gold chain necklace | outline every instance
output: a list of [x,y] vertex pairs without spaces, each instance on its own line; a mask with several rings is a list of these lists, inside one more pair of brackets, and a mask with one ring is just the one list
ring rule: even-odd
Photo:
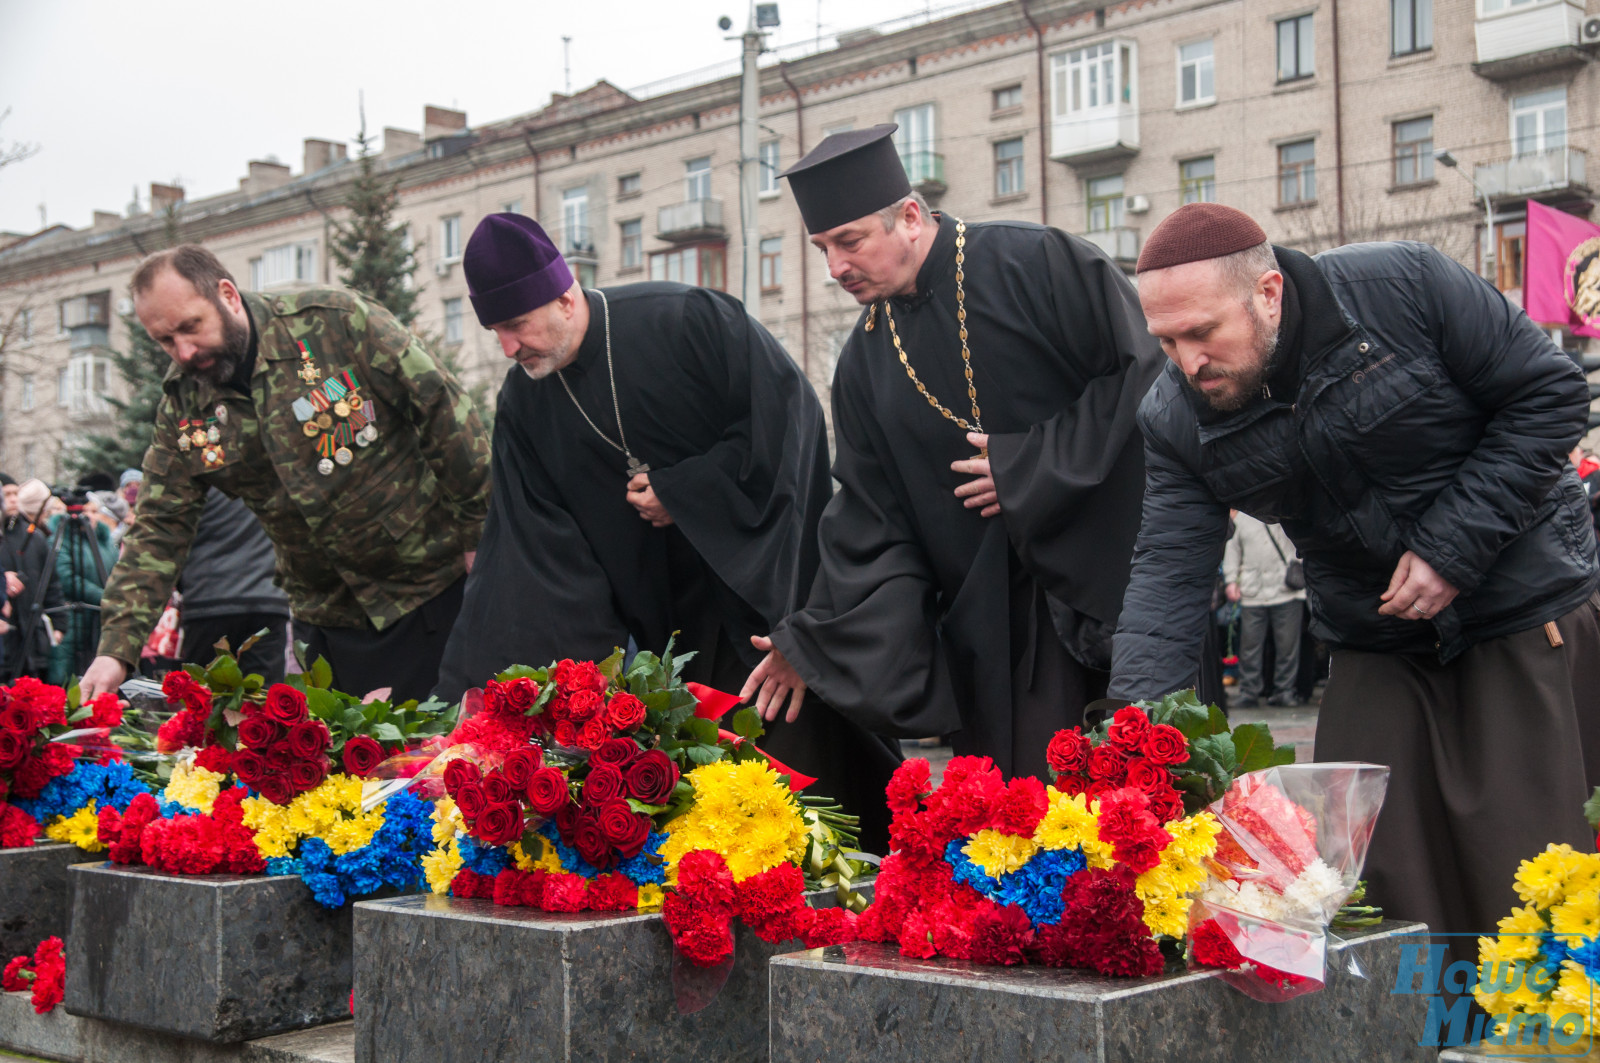
[[918,377],[903,348],[887,298],[883,303],[884,316],[889,328],[894,347],[909,378],[928,403],[946,418],[968,432],[984,432],[976,390],[969,347],[964,298],[964,259],[965,221],[956,219],[955,271],[958,330],[972,417],[971,421],[957,415],[940,403]]

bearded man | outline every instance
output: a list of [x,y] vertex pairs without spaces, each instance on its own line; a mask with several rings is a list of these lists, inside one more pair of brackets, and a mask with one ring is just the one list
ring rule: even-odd
[[350,291],[311,288],[282,294],[243,293],[214,254],[186,244],[145,258],[131,280],[135,315],[174,361],[165,377],[151,446],[145,456],[136,518],[104,593],[99,654],[82,679],[84,698],[118,687],[133,667],[183,568],[210,487],[241,500],[256,514],[276,550],[278,576],[311,655],[329,659],[336,687],[358,693],[388,687],[395,700],[424,697],[432,688],[488,506],[488,437],[469,398],[449,371],[385,309]]
[[[1171,362],[1140,407],[1147,471],[1145,511],[1116,643],[1111,695],[1132,699],[1158,696],[1193,683],[1199,649],[1196,622],[1206,614],[1231,507],[1283,528],[1303,560],[1314,633],[1332,646],[1331,676],[1320,707],[1315,752],[1318,761],[1368,761],[1391,766],[1388,796],[1368,856],[1369,896],[1389,914],[1453,934],[1489,933],[1516,901],[1512,886],[1516,866],[1551,843],[1593,844],[1580,808],[1600,773],[1592,726],[1600,706],[1600,621],[1595,540],[1582,487],[1565,456],[1585,430],[1589,393],[1578,366],[1498,291],[1440,252],[1419,242],[1338,247],[1315,258],[1269,243],[1259,224],[1232,207],[1195,203],[1182,207],[1153,230],[1138,261],[1140,303]],[[1457,959],[1473,959],[1469,937],[1454,942]]]
[[[694,654],[682,676],[729,691],[738,690],[760,656],[750,642],[802,602],[816,568],[816,524],[830,493],[823,415],[814,390],[784,349],[736,300],[721,292],[671,283],[644,283],[585,291],[538,222],[515,213],[485,217],[469,240],[462,263],[475,312],[512,361],[496,407],[492,499],[481,550],[442,669],[439,693],[452,698],[515,663],[539,664],[562,657],[602,659],[621,646]],[[760,746],[779,760],[819,780],[816,787],[862,818],[862,844],[879,852],[888,841],[884,790],[899,759],[898,750],[821,706],[802,721],[773,723]]]
[[1134,409],[1162,365],[1158,349],[1146,333],[1132,285],[1109,259],[1085,241],[1042,226],[1011,222],[973,224],[935,213],[913,192],[891,139],[895,125],[832,135],[786,173],[814,245],[827,256],[831,276],[866,309],[840,354],[832,391],[837,452],[833,473],[840,485],[819,527],[822,563],[808,601],[756,644],[770,653],[745,687],[767,716],[798,714],[807,688],[870,731],[897,736],[952,735],[957,752],[991,756],[1007,774],[1045,774],[1045,748],[1056,730],[1080,723],[1085,705],[1102,694],[1138,518],[1144,471]]

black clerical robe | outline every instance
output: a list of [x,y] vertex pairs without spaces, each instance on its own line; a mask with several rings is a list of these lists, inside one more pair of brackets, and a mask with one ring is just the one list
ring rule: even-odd
[[[823,414],[813,388],[777,341],[729,295],[666,282],[607,289],[620,435],[606,356],[606,304],[588,291],[590,322],[574,362],[557,375],[534,381],[518,367],[509,371],[499,397],[492,453],[493,486],[489,515],[458,620],[446,650],[437,693],[452,699],[513,663],[542,664],[562,657],[600,659],[629,642],[659,654],[675,630],[677,651],[697,651],[684,676],[736,693],[761,655],[749,644],[804,601],[817,564],[816,523],[831,492]],[[897,750],[821,705],[809,705],[796,724],[773,722],[760,745],[795,768],[820,779],[815,790],[839,799],[865,818],[866,836],[881,846],[885,832],[884,787],[898,759]],[[627,460],[600,432],[650,465],[650,484],[675,523],[655,529],[626,501]]]
[[[900,736],[954,733],[957,750],[990,755],[1007,773],[1043,774],[1045,742],[1054,730],[1080,721],[1084,704],[1101,694],[1141,513],[1144,451],[1134,412],[1166,359],[1147,331],[1132,284],[1104,255],[1080,239],[1038,225],[1004,222],[967,226],[963,271],[971,363],[1002,514],[986,519],[952,493],[971,478],[951,470],[951,462],[975,456],[964,431],[933,408],[906,375],[881,306],[863,316],[842,350],[833,387],[837,492],[820,521],[821,567],[808,604],[774,630],[774,640],[816,694],[871,731]],[[887,302],[911,366],[932,395],[955,414],[971,418],[958,333],[955,274],[955,220],[944,215],[912,295]]]

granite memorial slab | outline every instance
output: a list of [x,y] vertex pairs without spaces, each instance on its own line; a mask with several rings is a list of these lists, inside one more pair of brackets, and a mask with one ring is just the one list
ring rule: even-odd
[[1200,1063],[1434,1060],[1438,1050],[1418,1046],[1427,1004],[1425,997],[1392,994],[1401,960],[1400,945],[1424,927],[1390,922],[1330,942],[1328,981],[1324,989],[1281,1004],[1262,1004],[1231,988],[1214,973],[1181,970],[1148,979],[1112,979],[1078,971],[1033,967],[984,967],[958,961],[902,958],[896,946],[865,942],[776,956],[770,963],[770,1063],[934,1063],[1003,1060],[1007,1063],[1140,1063],[1168,1058]]
[[[653,1063],[746,1063],[766,1056],[769,957],[794,945],[768,945],[737,925],[734,963],[725,983],[710,1004],[690,1014],[679,1013],[672,975],[675,949],[659,914],[548,913],[479,900],[417,895],[355,905],[355,1010],[357,1063],[587,1063],[649,1059]],[[813,904],[831,903],[831,896],[816,895]]]
[[182,876],[100,863],[73,868],[73,935],[68,939],[65,1008],[74,1015],[123,1023],[213,1043],[235,1042],[348,1018],[352,968],[350,908],[328,909],[316,903],[298,876]]
[[67,938],[71,915],[71,887],[67,872],[70,865],[96,859],[72,845],[57,843],[42,843],[28,847],[0,849],[0,965],[19,953],[32,953],[40,941],[51,936]]

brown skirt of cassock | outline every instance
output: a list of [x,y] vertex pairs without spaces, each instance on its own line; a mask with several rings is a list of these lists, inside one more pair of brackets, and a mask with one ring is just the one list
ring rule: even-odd
[[1450,946],[1450,959],[1476,962],[1476,935],[1494,935],[1498,922],[1519,902],[1512,884],[1519,864],[1553,843],[1568,843],[1586,852],[1595,840],[1580,811],[1600,773],[1600,599],[1600,594],[1556,621],[1563,645],[1554,647],[1543,626],[1480,643],[1446,665],[1431,657],[1335,650],[1319,716],[1314,755],[1317,761],[1366,761],[1391,767],[1388,791],[1366,861],[1369,902],[1383,907],[1389,918],[1426,922],[1435,935],[1472,935],[1435,939]]

